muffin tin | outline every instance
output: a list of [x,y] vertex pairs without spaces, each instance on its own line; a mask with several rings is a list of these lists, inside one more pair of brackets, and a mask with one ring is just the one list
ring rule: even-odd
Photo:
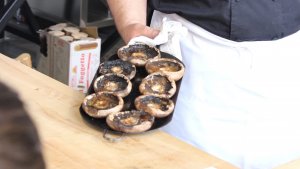
[[[142,80],[148,75],[149,75],[145,68],[145,66],[137,66],[136,69],[136,73],[135,77],[131,79],[132,87],[132,89],[128,96],[127,96],[123,98],[124,102],[124,105],[122,111],[125,111],[136,110],[134,103],[135,99],[136,98],[141,95],[142,95],[139,90],[139,86]],[[107,123],[106,122],[106,118],[96,118],[89,115],[83,110],[82,105],[80,108],[80,113],[82,117],[87,123],[93,127],[97,128],[95,129],[105,130],[105,134],[108,130],[109,131],[113,132],[116,131],[109,127]],[[151,128],[146,131],[149,131],[154,130],[164,126],[169,123],[172,119],[173,114],[173,110],[168,116],[159,118],[155,118],[154,122],[151,127]],[[175,82],[176,86],[176,91],[174,95],[170,98],[173,102],[176,107],[176,102],[179,90],[180,90],[181,79],[179,79],[179,80]],[[169,58],[174,59],[183,64],[182,62],[175,57],[167,53],[161,52],[161,58]],[[88,95],[92,94],[96,92],[94,89],[94,85],[92,85],[91,84],[86,95]],[[114,53],[114,55],[110,57],[109,61],[119,59],[118,55]],[[92,82],[92,84],[94,84],[94,81],[103,74],[100,74],[98,70]]]

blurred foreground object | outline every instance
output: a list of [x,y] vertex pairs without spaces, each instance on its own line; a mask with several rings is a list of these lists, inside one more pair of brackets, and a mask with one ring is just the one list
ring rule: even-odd
[[14,92],[2,83],[0,81],[0,92],[1,90],[0,99],[0,168],[7,169],[44,169],[45,167],[39,139],[37,131],[33,123],[27,113],[24,107],[22,101],[18,97],[17,93]]

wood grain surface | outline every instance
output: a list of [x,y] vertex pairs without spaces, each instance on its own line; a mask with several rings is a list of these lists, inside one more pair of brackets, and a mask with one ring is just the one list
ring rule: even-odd
[[298,160],[294,160],[287,163],[274,168],[275,169],[300,169],[300,159],[296,159]]
[[19,93],[30,115],[37,127],[43,147],[43,151],[48,169],[149,169],[232,169],[237,168],[230,164],[206,153],[187,144],[159,130],[156,130],[142,134],[126,136],[119,142],[110,142],[103,138],[103,132],[90,127],[81,117],[79,112],[79,108],[84,97],[82,93],[75,91],[67,86],[12,59],[0,54],[0,80]]

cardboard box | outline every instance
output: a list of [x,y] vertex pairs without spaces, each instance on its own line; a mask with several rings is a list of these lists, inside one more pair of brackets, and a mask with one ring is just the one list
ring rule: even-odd
[[100,63],[101,40],[98,36],[98,32],[96,27],[89,27],[85,28],[80,28],[80,31],[87,33],[89,36],[95,38],[92,40],[78,40],[70,42],[64,40],[57,36],[47,33],[47,53],[49,61],[49,76],[59,81],[68,85],[74,89],[86,93],[95,75],[97,70]]

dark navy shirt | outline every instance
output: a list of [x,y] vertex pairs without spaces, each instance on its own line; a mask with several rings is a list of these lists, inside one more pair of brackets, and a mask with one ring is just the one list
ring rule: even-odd
[[166,13],[175,13],[198,25],[206,30],[224,38],[236,41],[272,40],[279,39],[300,30],[300,0],[148,0],[150,8]]

